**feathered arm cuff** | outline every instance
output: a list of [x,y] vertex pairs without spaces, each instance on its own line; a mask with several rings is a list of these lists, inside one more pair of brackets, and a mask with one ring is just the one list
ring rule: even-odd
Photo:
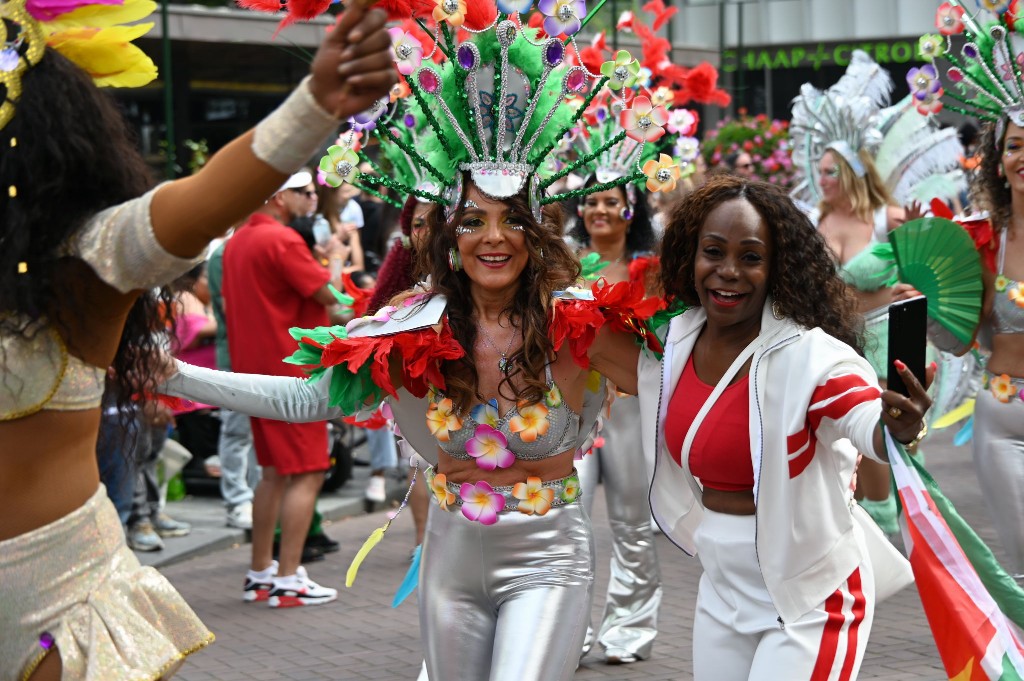
[[664,300],[657,297],[646,297],[642,282],[620,282],[612,285],[602,280],[595,283],[590,291],[575,289],[567,291],[555,300],[551,314],[550,331],[555,351],[559,351],[567,343],[575,362],[583,368],[589,368],[588,352],[599,330],[607,324],[613,332],[634,334],[638,342],[657,355],[663,353],[663,347],[650,323],[657,313],[666,307]]
[[426,327],[390,335],[349,337],[344,327],[320,327],[312,330],[293,328],[289,333],[299,342],[299,349],[284,361],[300,366],[309,373],[311,383],[320,380],[328,368],[333,368],[329,390],[329,403],[349,414],[356,413],[367,404],[379,403],[387,395],[397,398],[396,386],[392,383],[390,369],[391,357],[401,359],[402,385],[415,397],[424,397],[431,385],[444,391],[445,383],[440,367],[444,360],[462,358],[466,353],[452,334],[446,319],[442,319],[439,330],[435,327]]

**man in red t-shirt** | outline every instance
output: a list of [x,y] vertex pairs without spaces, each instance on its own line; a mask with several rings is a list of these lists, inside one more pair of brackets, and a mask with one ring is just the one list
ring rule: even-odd
[[[230,313],[226,318],[232,370],[238,372],[302,377],[299,367],[281,362],[296,349],[288,331],[291,326],[310,328],[329,324],[328,310],[337,303],[328,289],[329,272],[313,258],[303,238],[287,225],[305,205],[305,194],[313,189],[311,174],[304,171],[297,173],[234,233],[223,253],[223,296]],[[243,596],[246,601],[268,601],[272,608],[326,603],[336,599],[337,590],[321,587],[310,579],[299,562],[319,489],[329,462],[326,423],[295,424],[252,417],[253,443],[263,475],[253,497],[252,560]],[[272,559],[274,531],[280,517],[280,565]]]

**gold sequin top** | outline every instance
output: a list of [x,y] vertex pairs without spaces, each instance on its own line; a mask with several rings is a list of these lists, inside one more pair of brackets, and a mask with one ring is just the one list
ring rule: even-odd
[[[24,330],[21,334],[0,332],[0,421],[21,418],[41,410],[81,410],[99,407],[103,393],[105,368],[93,366],[70,354],[58,333],[43,319],[21,325]],[[82,259],[92,268],[100,279],[122,292],[151,288],[173,280],[202,260],[203,254],[191,260],[168,254],[155,238],[150,218],[150,205],[155,189],[140,197],[100,212],[81,229],[63,249],[63,254]]]

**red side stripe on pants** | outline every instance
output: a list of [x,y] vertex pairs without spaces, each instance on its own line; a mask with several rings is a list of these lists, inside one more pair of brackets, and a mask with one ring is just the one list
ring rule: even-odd
[[[826,599],[825,604],[827,618],[822,634],[818,657],[809,681],[828,681],[834,665],[839,642],[846,619],[843,610],[845,599],[842,587]],[[866,608],[866,600],[863,594],[860,571],[858,567],[847,580],[847,585],[853,598],[852,611],[852,620],[846,632],[846,647],[843,665],[837,681],[850,681],[857,653],[859,624],[864,620]]]
[[853,598],[852,611],[853,619],[849,628],[846,654],[843,666],[840,674],[839,681],[850,681],[858,649],[858,629],[865,616],[866,608],[866,599],[863,593],[860,571],[857,567],[848,580],[848,585]]

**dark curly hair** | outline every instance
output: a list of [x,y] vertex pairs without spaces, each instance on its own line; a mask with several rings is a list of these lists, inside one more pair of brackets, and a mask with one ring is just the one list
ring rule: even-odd
[[994,229],[1003,229],[1010,221],[1012,210],[1011,199],[1012,193],[1006,182],[1006,178],[1001,174],[1007,121],[1003,119],[1002,134],[998,139],[996,135],[997,127],[995,123],[988,123],[984,126],[978,148],[981,155],[981,162],[971,187],[972,196],[980,209],[989,211]]
[[[539,401],[546,390],[545,366],[554,353],[548,330],[548,315],[554,292],[571,286],[580,276],[580,265],[562,238],[562,215],[558,205],[544,207],[542,222],[538,224],[532,216],[528,197],[521,193],[505,202],[524,224],[529,263],[520,278],[520,285],[508,308],[503,311],[523,333],[524,345],[510,357],[511,370],[498,386],[502,396],[517,400]],[[468,353],[463,359],[445,362],[446,393],[460,409],[465,409],[484,399],[478,389],[478,375],[472,352],[477,340],[477,323],[474,316],[470,281],[464,271],[453,272],[448,265],[448,250],[457,247],[455,230],[462,218],[463,197],[458,198],[459,207],[451,221],[446,221],[443,207],[435,205],[427,217],[429,246],[419,253],[420,270],[430,275],[433,291],[444,294],[448,300],[447,316],[454,336]],[[518,375],[521,386],[517,389],[510,381]],[[464,186],[470,186],[467,177]]]
[[[626,238],[626,253],[631,256],[636,253],[650,252],[656,247],[657,238],[650,220],[650,212],[647,193],[638,189],[636,194],[637,200],[633,208],[633,216]],[[586,247],[590,247],[590,236],[585,227],[584,220],[581,218],[576,221],[569,235],[573,240]],[[621,186],[616,189],[622,194],[623,203],[626,201],[626,192]],[[593,177],[584,185],[588,187],[596,183],[596,177]],[[584,206],[586,198],[581,197],[577,203],[577,207]]]
[[835,260],[824,240],[807,217],[784,192],[767,183],[747,180],[736,176],[720,175],[711,179],[676,205],[669,216],[662,243],[661,266],[661,283],[669,301],[679,300],[691,306],[700,306],[695,285],[695,262],[699,233],[709,214],[721,204],[734,199],[744,199],[754,207],[767,225],[773,246],[769,272],[770,293],[779,306],[781,313],[807,328],[817,327],[861,352],[863,345],[861,335],[862,321],[856,310],[856,301],[838,274]]
[[[104,209],[144,194],[154,183],[112,96],[99,90],[85,73],[55,51],[46,49],[38,64],[28,69],[22,77],[23,91],[11,120],[0,132],[0,181],[0,247],[0,335],[30,336],[37,321],[44,318],[54,324],[73,353],[77,350],[74,332],[90,313],[87,291],[94,287],[80,285],[81,276],[93,276],[84,264],[72,262],[61,250],[92,216]],[[157,373],[149,368],[162,342],[158,336],[166,331],[161,311],[168,309],[172,299],[166,288],[140,296],[129,311],[112,368],[119,403],[126,406],[134,394],[153,390]],[[11,197],[6,187],[16,187],[16,196]],[[8,31],[13,25],[4,19]]]
[[418,200],[411,194],[406,200],[399,215],[399,226],[404,238],[395,238],[378,271],[376,285],[368,306],[368,311],[376,311],[385,305],[396,295],[411,288],[416,282],[416,256],[411,243],[407,247],[403,241],[410,238],[413,217]]

